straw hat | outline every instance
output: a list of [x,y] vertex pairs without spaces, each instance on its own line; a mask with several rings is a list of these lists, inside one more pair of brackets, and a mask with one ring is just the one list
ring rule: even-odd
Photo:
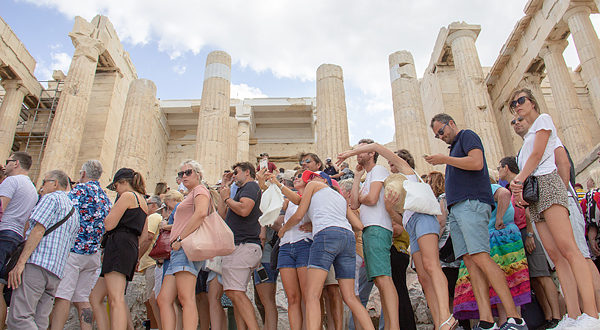
[[396,174],[391,174],[385,179],[384,183],[384,187],[385,195],[387,196],[391,190],[399,194],[399,199],[394,208],[395,211],[401,214],[404,212],[404,204],[406,196],[406,191],[403,186],[403,182],[407,179],[403,174],[394,173]]

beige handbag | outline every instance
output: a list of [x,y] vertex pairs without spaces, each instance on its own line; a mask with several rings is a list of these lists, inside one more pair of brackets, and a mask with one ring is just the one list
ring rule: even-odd
[[218,213],[214,207],[211,199],[209,202],[209,213],[206,217],[201,225],[190,235],[183,239],[181,243],[187,258],[191,261],[203,261],[218,256],[223,256],[231,254],[235,250],[234,236],[232,231]]

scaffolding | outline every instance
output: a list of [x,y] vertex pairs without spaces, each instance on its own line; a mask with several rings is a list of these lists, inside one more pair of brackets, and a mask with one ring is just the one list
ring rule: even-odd
[[35,182],[39,175],[40,165],[54,116],[57,107],[64,82],[53,80],[51,81],[40,81],[40,83],[45,84],[49,87],[42,90],[35,107],[22,106],[13,145],[13,151],[27,151],[32,157],[32,165],[29,175]]

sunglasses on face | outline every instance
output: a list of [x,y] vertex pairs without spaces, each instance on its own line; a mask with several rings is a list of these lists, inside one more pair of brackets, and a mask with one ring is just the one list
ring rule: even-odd
[[6,165],[7,165],[11,162],[15,162],[17,160],[13,159],[7,159],[6,161]]
[[301,165],[306,164],[308,164],[312,161],[309,159],[304,159],[306,160],[302,160],[298,163]]
[[526,96],[522,96],[515,100],[511,101],[510,106],[511,109],[515,109],[517,107],[517,103],[519,105],[523,105],[528,98]]
[[435,138],[439,138],[444,135],[444,130],[447,125],[448,127],[448,123],[445,123],[443,127],[438,130],[436,136],[435,134]]
[[517,117],[519,118],[514,119],[510,122],[513,127],[515,125],[517,121],[519,122],[523,121],[523,118],[521,117]]
[[186,176],[191,176],[194,172],[194,170],[193,169],[189,169],[187,170],[178,172],[177,174],[179,178],[183,178],[184,174]]

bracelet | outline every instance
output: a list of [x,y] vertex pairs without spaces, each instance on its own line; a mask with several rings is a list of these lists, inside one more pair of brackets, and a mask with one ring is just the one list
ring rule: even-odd
[[534,235],[532,232],[527,232],[527,237],[532,238]]
[[223,201],[226,205],[226,201],[229,199],[230,199],[232,198],[228,197]]

